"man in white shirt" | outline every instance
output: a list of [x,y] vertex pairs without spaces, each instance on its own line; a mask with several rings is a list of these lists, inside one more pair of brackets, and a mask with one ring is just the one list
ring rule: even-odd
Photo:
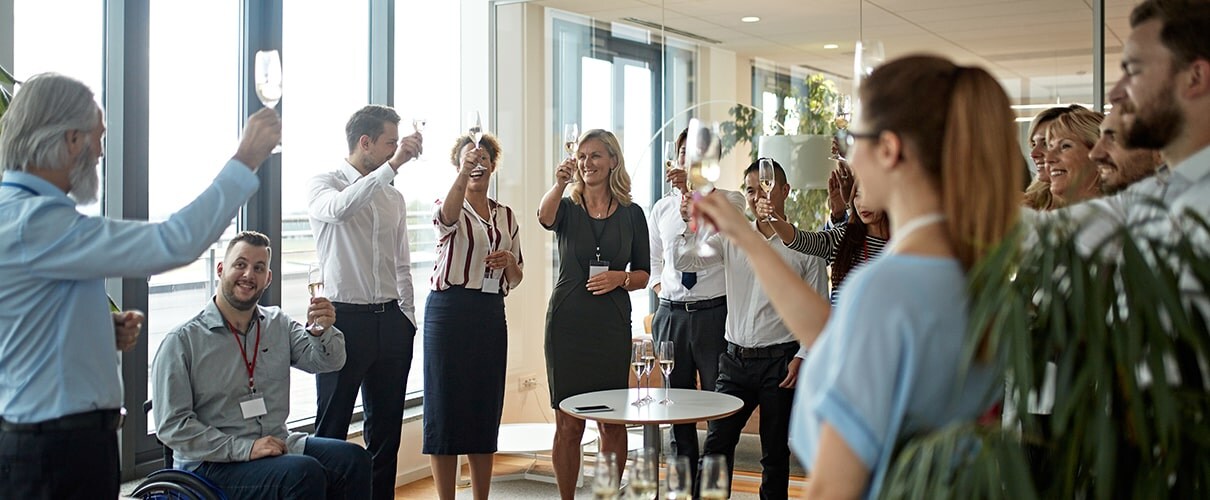
[[[699,380],[701,390],[714,391],[718,372],[718,360],[726,346],[724,335],[727,315],[725,281],[721,263],[693,271],[681,271],[672,265],[674,243],[686,230],[687,222],[682,219],[680,206],[688,194],[684,165],[687,130],[683,130],[676,139],[676,168],[666,171],[666,178],[676,190],[654,203],[648,219],[652,271],[649,286],[659,297],[659,306],[651,323],[655,341],[671,341],[674,345],[674,368],[669,377],[668,386],[675,388],[697,389]],[[673,425],[672,442],[676,455],[689,457],[691,477],[696,477],[699,448],[696,423]],[[742,195],[733,191],[724,191],[728,198],[741,211],[745,203]]]
[[316,176],[309,181],[309,216],[325,281],[324,289],[338,313],[336,326],[346,334],[347,361],[341,371],[316,375],[318,403],[315,436],[346,440],[357,390],[362,391],[367,449],[373,457],[373,499],[393,499],[406,383],[413,355],[413,340],[416,332],[405,199],[391,184],[400,166],[418,156],[423,148],[420,133],[398,139],[399,114],[387,106],[369,105],[354,113],[345,127],[349,150],[347,160],[335,170]]
[[[762,499],[783,499],[788,497],[789,460],[788,431],[798,369],[806,353],[774,309],[766,293],[759,284],[744,252],[727,238],[715,233],[705,242],[714,252],[708,256],[684,251],[697,245],[697,235],[687,230],[675,242],[672,254],[674,267],[688,271],[698,270],[722,263],[726,281],[727,309],[725,340],[728,344],[720,357],[715,391],[741,398],[743,407],[734,415],[710,422],[703,453],[725,455],[730,470],[734,469],[734,451],[743,428],[756,408],[760,407],[760,435],[762,450],[762,481],[760,492]],[[823,260],[787,248],[768,222],[754,222],[754,227],[793,269],[822,296],[827,295],[826,266]],[[790,191],[783,168],[773,161],[776,172],[776,186],[769,197],[777,218],[785,221],[784,202]],[[759,162],[753,162],[745,172],[745,192],[749,208],[754,214],[757,200],[765,195],[759,186]],[[682,204],[682,217],[688,219],[686,204]]]

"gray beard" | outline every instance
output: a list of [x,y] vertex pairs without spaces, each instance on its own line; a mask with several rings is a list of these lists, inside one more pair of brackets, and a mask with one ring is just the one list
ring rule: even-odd
[[71,187],[68,196],[75,200],[79,205],[88,205],[97,201],[99,188],[99,178],[96,166],[100,163],[89,160],[90,155],[85,151],[79,158],[69,177]]

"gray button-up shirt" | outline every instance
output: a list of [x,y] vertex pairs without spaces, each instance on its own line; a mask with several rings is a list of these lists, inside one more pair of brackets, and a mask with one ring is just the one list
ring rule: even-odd
[[192,471],[202,462],[248,462],[254,440],[271,435],[286,441],[289,453],[302,454],[305,444],[306,433],[290,433],[286,426],[290,403],[290,366],[312,373],[331,372],[342,368],[346,359],[344,334],[331,326],[319,337],[310,336],[303,325],[286,316],[278,307],[258,307],[260,339],[254,374],[256,393],[264,398],[268,414],[253,418],[244,419],[239,403],[250,395],[249,377],[240,346],[244,344],[249,363],[256,348],[257,321],[251,321],[245,334],[237,336],[228,327],[212,299],[199,314],[167,334],[160,346],[152,365],[153,395],[153,413],[158,424],[157,437],[174,451],[176,467]]

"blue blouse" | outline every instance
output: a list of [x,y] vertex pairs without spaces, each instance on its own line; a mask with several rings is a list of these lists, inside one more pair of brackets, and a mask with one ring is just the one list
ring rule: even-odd
[[809,471],[817,456],[822,423],[830,425],[871,472],[866,498],[877,496],[897,441],[902,436],[934,430],[956,421],[973,420],[989,406],[995,381],[990,366],[966,364],[963,359],[967,332],[967,282],[959,262],[952,259],[892,254],[875,260],[847,279],[831,318],[809,353],[798,381],[791,423],[791,447]]

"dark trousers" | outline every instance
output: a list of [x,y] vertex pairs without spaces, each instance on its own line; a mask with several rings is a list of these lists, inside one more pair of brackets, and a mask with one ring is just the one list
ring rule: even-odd
[[401,433],[402,418],[407,379],[413,355],[413,344],[416,328],[397,307],[390,305],[380,312],[342,311],[338,305],[336,326],[345,334],[346,363],[340,371],[316,375],[318,403],[315,436],[346,440],[354,404],[359,388],[362,393],[364,413],[364,438],[372,458],[373,499],[393,499]]
[[[700,390],[714,391],[718,375],[719,357],[725,350],[726,342],[724,338],[726,321],[726,309],[725,302],[716,307],[690,312],[683,308],[675,308],[663,303],[657,308],[652,324],[655,341],[671,341],[674,345],[674,368],[668,379],[669,387],[676,388],[697,389],[700,376]],[[699,455],[698,437],[696,424],[679,424],[672,427],[672,448],[676,455],[689,457],[691,477],[696,478]]]
[[218,463],[206,461],[194,471],[219,486],[231,500],[287,499],[291,500],[358,499],[369,498],[371,461],[369,453],[357,445],[343,440],[309,437],[303,455],[289,454],[243,462]]
[[762,478],[760,493],[761,499],[786,499],[788,495],[789,465],[790,451],[788,444],[788,434],[794,390],[777,387],[787,375],[787,368],[798,348],[786,348],[781,356],[762,358],[741,358],[726,351],[719,357],[719,373],[715,391],[737,397],[743,401],[743,407],[734,415],[710,422],[704,448],[705,455],[719,454],[726,456],[729,472],[733,476],[735,451],[742,429],[757,406],[761,408],[759,429],[762,452]]
[[117,434],[112,430],[75,430],[36,433],[24,432],[0,432],[0,497],[19,499],[81,499],[116,498],[119,490],[119,464]]

